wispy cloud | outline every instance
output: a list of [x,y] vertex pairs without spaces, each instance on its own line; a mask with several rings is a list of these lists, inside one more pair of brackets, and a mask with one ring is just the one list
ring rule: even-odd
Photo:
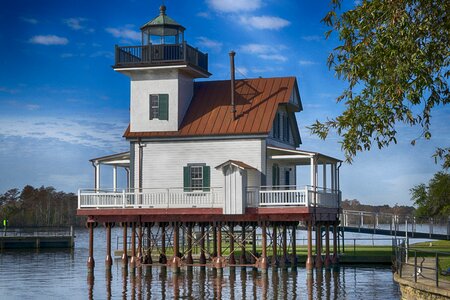
[[139,32],[132,29],[133,25],[127,25],[122,27],[116,28],[112,28],[110,27],[105,29],[108,33],[112,34],[114,37],[119,38],[126,40],[128,40],[137,41],[141,39],[141,35]]
[[282,45],[275,45],[277,46],[266,44],[248,44],[240,46],[240,49],[242,52],[256,55],[260,58],[266,60],[271,60],[280,62],[284,62],[288,60],[288,58],[284,55],[279,52],[281,52],[286,49],[286,46]]
[[299,65],[304,66],[308,66],[317,64],[317,62],[309,60],[299,60]]
[[324,36],[316,35],[310,35],[306,36],[303,36],[300,38],[306,41],[320,41],[324,40]]
[[21,17],[20,20],[27,23],[32,24],[34,25],[39,23],[37,19],[33,18]]
[[[123,145],[116,145],[118,141],[121,141],[120,137],[127,124],[125,122],[121,123],[117,123],[113,120],[99,120],[87,118],[76,118],[67,119],[52,117],[37,117],[33,118],[27,117],[23,117],[9,118],[5,117],[0,120],[0,135],[8,137],[16,137],[27,138],[31,137],[43,140],[48,139],[79,145],[92,147],[105,150],[115,151],[123,148]],[[39,135],[35,134],[39,131]]]
[[221,42],[209,39],[210,38],[202,37],[202,36],[197,38],[198,42],[199,45],[213,50],[217,52],[219,52],[221,49],[223,44]]
[[36,35],[38,36],[34,36],[28,41],[33,44],[48,45],[65,45],[69,43],[69,41],[67,38],[54,35]]
[[249,17],[247,16],[243,16],[239,19],[241,23],[253,28],[257,29],[278,30],[285,27],[289,25],[290,23],[288,20],[273,16],[253,16]]
[[25,107],[27,110],[32,111],[38,110],[40,107],[40,105],[34,104],[26,104]]
[[234,13],[241,12],[248,12],[256,10],[262,6],[262,0],[255,0],[251,1],[245,0],[206,0],[207,5],[212,9],[218,12]]
[[10,94],[15,94],[20,90],[15,89],[11,89],[3,86],[0,86],[0,92],[2,92]]
[[202,12],[204,11],[197,13],[196,15],[203,18],[210,19],[213,17],[207,12]]
[[110,51],[97,51],[93,53],[88,57],[94,58],[96,57],[113,58],[114,56],[114,54]]
[[73,18],[63,19],[63,23],[67,25],[70,28],[77,31],[82,30],[88,32],[92,32],[95,30],[92,28],[88,28],[85,24],[87,21],[87,19],[82,17],[75,17],[77,18]]

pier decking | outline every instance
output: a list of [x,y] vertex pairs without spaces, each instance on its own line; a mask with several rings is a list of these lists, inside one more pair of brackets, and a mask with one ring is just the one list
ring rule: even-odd
[[38,249],[61,248],[74,248],[74,237],[75,239],[73,228],[68,229],[9,229],[0,231],[0,250],[9,249]]

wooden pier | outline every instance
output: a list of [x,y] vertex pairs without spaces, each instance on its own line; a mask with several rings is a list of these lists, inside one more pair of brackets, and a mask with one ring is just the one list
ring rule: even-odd
[[0,231],[0,250],[11,249],[31,249],[72,248],[74,247],[74,238],[75,238],[72,226],[70,229],[9,229]]

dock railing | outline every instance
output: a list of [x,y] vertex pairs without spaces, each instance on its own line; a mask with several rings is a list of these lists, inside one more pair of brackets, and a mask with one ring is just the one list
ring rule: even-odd
[[423,284],[432,285],[436,287],[443,285],[450,289],[450,252],[435,251],[422,249],[418,249],[413,247],[408,247],[407,243],[393,239],[393,268],[400,278],[404,278],[408,280],[412,280],[416,283],[419,282]]

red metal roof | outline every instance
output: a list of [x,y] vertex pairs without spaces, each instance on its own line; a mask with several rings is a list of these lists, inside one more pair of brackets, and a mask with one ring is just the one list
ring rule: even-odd
[[[268,134],[271,130],[274,118],[279,104],[288,103],[294,89],[297,89],[296,77],[281,77],[279,78],[264,78],[236,80],[235,85],[236,120],[233,120],[231,105],[231,89],[229,80],[196,82],[194,86],[194,96],[178,131],[160,132],[130,132],[129,125],[123,136],[127,138],[150,137],[179,137],[225,135],[241,135]],[[301,106],[295,106],[296,111],[300,110]]]

